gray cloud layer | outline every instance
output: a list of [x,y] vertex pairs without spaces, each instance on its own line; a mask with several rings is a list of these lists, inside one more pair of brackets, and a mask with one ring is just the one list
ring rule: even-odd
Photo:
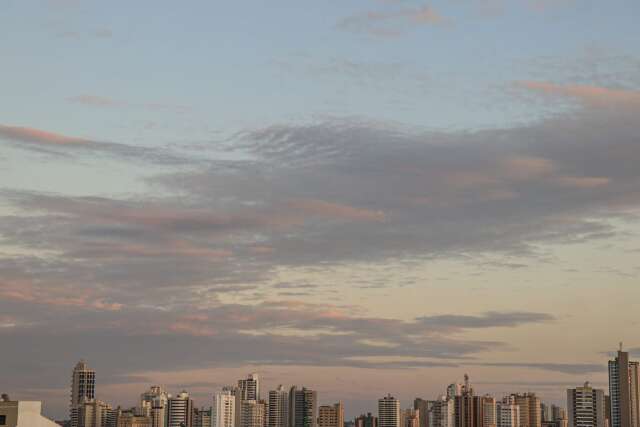
[[[68,365],[81,354],[103,367],[105,374],[127,375],[138,370],[255,363],[398,368],[451,365],[475,361],[486,349],[509,349],[504,343],[462,338],[459,333],[480,328],[511,327],[554,321],[548,314],[532,312],[432,315],[406,320],[356,316],[349,307],[313,305],[289,301],[264,303],[273,270],[292,266],[322,268],[340,264],[404,259],[414,260],[490,253],[537,255],[537,243],[578,242],[614,235],[610,217],[629,218],[640,201],[640,132],[636,97],[574,88],[563,92],[552,86],[539,86],[547,94],[580,97],[585,107],[578,112],[519,127],[467,133],[426,132],[376,122],[336,120],[300,125],[280,125],[239,133],[225,148],[249,158],[156,177],[150,183],[177,195],[138,200],[41,194],[4,190],[1,195],[5,203],[30,215],[5,215],[0,222],[1,242],[23,250],[18,255],[4,255],[0,262],[0,333],[8,350],[0,374],[11,387],[66,383]],[[0,132],[5,140],[76,152],[92,142],[2,126]],[[494,364],[494,366],[520,366],[576,374],[594,372],[594,365],[571,367],[561,363]],[[246,304],[226,304],[223,297],[248,291]],[[127,356],[126,365],[110,356],[114,347]],[[107,152],[129,153],[120,146]]]

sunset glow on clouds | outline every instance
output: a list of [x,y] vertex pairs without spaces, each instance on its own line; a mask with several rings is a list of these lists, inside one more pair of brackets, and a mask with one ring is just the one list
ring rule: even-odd
[[10,2],[0,23],[13,36],[0,39],[4,58],[0,111],[0,330],[3,360],[0,376],[13,397],[41,400],[52,417],[66,414],[70,369],[82,357],[98,372],[98,397],[127,406],[153,382],[192,391],[198,404],[208,402],[214,390],[253,370],[262,374],[266,388],[288,381],[318,388],[321,402],[345,400],[348,417],[372,409],[376,398],[392,391],[407,405],[416,396],[433,398],[468,371],[479,393],[536,389],[545,401],[564,400],[564,385],[605,384],[607,355],[621,341],[638,353],[636,307],[639,296],[640,74],[638,7],[634,2],[506,1],[435,2],[358,0],[353,2],[286,2],[276,8],[268,2],[196,2],[190,6],[141,1],[126,5],[127,16],[114,4],[84,2]]

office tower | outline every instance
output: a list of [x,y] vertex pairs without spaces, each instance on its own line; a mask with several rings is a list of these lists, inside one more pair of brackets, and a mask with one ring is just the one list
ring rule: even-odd
[[169,398],[167,404],[167,427],[193,427],[192,417],[193,409],[193,402],[186,391],[182,391],[177,396]]
[[266,405],[264,401],[248,400],[244,400],[241,402],[240,419],[240,427],[264,427],[266,416]]
[[280,384],[277,389],[269,391],[268,400],[268,427],[288,427],[289,417],[289,392]]
[[140,397],[140,408],[142,408],[142,414],[150,417],[152,421],[151,427],[166,427],[167,409],[167,405],[169,396],[163,388],[159,386],[151,386],[150,389],[142,393]]
[[428,427],[454,427],[455,417],[454,409],[455,410],[454,400],[450,399],[445,396],[441,396],[439,400],[431,401],[430,404],[428,418]]
[[296,386],[290,388],[289,397],[289,427],[317,427],[317,392],[303,387],[300,391]]
[[604,391],[592,388],[587,381],[582,387],[567,390],[567,401],[568,423],[568,427],[605,427],[605,406]]
[[541,403],[541,420],[544,424],[544,422],[549,422],[553,421],[551,406],[542,402]]
[[638,413],[640,412],[639,395],[640,395],[638,375],[638,362],[630,362],[628,353],[623,351],[621,345],[616,357],[608,363],[609,377],[609,393],[611,401],[611,427],[640,427],[638,423]]
[[76,408],[79,404],[86,400],[91,400],[95,399],[95,371],[89,368],[85,361],[81,360],[76,365],[72,373],[71,390],[70,412],[71,426],[74,427],[78,427],[77,413]]
[[212,427],[212,408],[194,408],[193,413],[193,427]]
[[222,391],[216,393],[213,398],[212,415],[212,427],[235,427],[236,401],[236,397],[233,389],[229,387],[225,387]]
[[520,427],[520,408],[515,402],[515,397],[507,396],[500,402],[496,402],[496,421],[497,427]]
[[522,394],[512,394],[513,399],[515,404],[519,406],[520,414],[520,427],[541,427],[541,408],[540,399],[533,393],[524,393]]
[[338,402],[333,405],[324,405],[319,407],[318,424],[317,422],[318,427],[344,427],[344,407],[342,402]]
[[355,418],[354,425],[354,427],[378,427],[378,418],[370,413],[365,414],[367,415],[363,414]]
[[257,373],[253,373],[248,375],[246,379],[238,380],[238,391],[240,395],[240,400],[253,400],[257,401],[261,399],[260,398],[259,377]]
[[378,423],[379,427],[400,427],[400,402],[394,397],[389,394],[388,395],[378,400]]
[[115,418],[113,410],[111,406],[104,402],[96,400],[85,400],[75,406],[75,417],[78,427],[116,427],[115,422]]
[[416,409],[410,408],[401,411],[401,427],[420,427],[420,412]]
[[447,399],[454,399],[455,397],[460,395],[462,391],[463,385],[458,383],[453,383],[448,386],[446,395]]
[[565,409],[561,407],[555,405],[551,405],[551,410],[552,420],[554,421],[558,420],[565,419],[567,418]]
[[497,427],[496,399],[490,395],[486,395],[481,397],[482,407],[482,414],[483,418],[480,427]]
[[420,398],[415,398],[414,401],[414,409],[419,411],[419,421],[420,427],[428,427],[428,415],[431,406],[431,402],[427,400]]
[[482,420],[481,410],[482,406],[480,400],[475,398],[472,387],[470,385],[468,375],[465,374],[465,382],[460,391],[460,394],[454,397],[454,401],[455,427],[481,427],[477,424]]

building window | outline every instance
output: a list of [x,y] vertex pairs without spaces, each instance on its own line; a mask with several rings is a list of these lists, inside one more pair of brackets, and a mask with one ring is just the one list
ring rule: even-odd
[[0,426],[2,426],[6,425],[6,415],[0,415]]

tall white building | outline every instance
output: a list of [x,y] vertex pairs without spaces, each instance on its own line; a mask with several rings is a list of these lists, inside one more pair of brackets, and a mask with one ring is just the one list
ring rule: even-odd
[[215,394],[214,393],[212,411],[212,423],[213,427],[235,427],[236,398],[234,391],[228,387]]
[[289,392],[280,384],[277,389],[269,391],[268,400],[268,427],[289,427]]
[[186,391],[183,391],[176,396],[168,399],[167,412],[168,412],[167,419],[167,427],[192,427],[193,402]]
[[161,386],[152,386],[149,390],[141,394],[140,399],[140,406],[142,410],[142,414],[151,418],[152,422],[152,427],[166,427],[167,421],[167,410],[169,395]]
[[455,407],[453,399],[449,399],[445,396],[441,396],[441,398],[430,403],[429,409],[429,413],[427,418],[428,422],[428,427],[453,427],[455,420],[455,412],[454,414]]
[[592,388],[587,381],[582,387],[567,390],[567,399],[568,427],[605,427],[605,421],[606,417],[605,412],[605,398],[604,391]]
[[75,366],[72,374],[71,387],[70,412],[71,427],[78,427],[78,412],[77,408],[83,401],[90,401],[95,399],[95,371],[89,368],[85,361],[81,360]]
[[378,427],[400,427],[400,402],[394,397],[389,394],[388,395],[378,400]]
[[497,427],[520,427],[520,406],[515,403],[515,398],[509,396],[504,398],[501,402],[496,402],[496,421]]

